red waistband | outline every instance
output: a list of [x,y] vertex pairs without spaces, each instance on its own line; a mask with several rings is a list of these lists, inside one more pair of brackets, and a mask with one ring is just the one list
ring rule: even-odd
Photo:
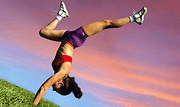
[[73,47],[74,49],[74,47],[70,42],[66,41],[66,43],[67,43]]

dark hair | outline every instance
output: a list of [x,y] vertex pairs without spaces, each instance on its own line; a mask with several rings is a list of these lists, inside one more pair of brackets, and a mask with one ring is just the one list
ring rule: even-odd
[[74,96],[79,99],[82,97],[83,93],[81,90],[81,89],[75,81],[75,78],[73,77],[68,76],[68,77],[63,80],[64,86],[61,86],[60,89],[54,90],[55,91],[60,94],[66,96],[64,95],[69,95],[72,91],[74,95]]

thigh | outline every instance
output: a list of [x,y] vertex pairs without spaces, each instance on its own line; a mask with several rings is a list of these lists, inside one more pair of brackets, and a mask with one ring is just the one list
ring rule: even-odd
[[42,31],[41,29],[39,33],[40,35],[41,36],[47,39],[55,41],[62,41],[62,38],[64,34],[67,30],[50,30],[42,29]]
[[84,25],[82,26],[88,36],[91,36],[98,33],[103,30],[108,26],[111,24],[112,20],[102,20],[104,21],[95,22],[90,24]]

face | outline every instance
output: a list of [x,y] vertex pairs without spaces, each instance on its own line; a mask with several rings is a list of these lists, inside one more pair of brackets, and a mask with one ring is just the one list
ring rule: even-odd
[[61,86],[64,86],[63,80],[69,76],[67,74],[63,79],[59,81],[54,83],[53,86],[53,90],[55,90],[60,89]]
[[55,90],[59,89],[60,87],[64,85],[62,80],[59,81],[54,83],[53,88]]

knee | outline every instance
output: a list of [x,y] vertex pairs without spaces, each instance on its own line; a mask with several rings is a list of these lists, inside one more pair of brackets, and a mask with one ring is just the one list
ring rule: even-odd
[[110,26],[112,24],[112,20],[103,20],[102,23],[106,26]]
[[39,31],[39,35],[42,37],[45,37],[45,29],[44,28]]
[[103,20],[102,23],[104,24],[103,28],[105,29],[112,28],[113,24],[113,21],[111,20]]
[[39,32],[39,34],[42,38],[43,36],[43,30],[42,28]]

